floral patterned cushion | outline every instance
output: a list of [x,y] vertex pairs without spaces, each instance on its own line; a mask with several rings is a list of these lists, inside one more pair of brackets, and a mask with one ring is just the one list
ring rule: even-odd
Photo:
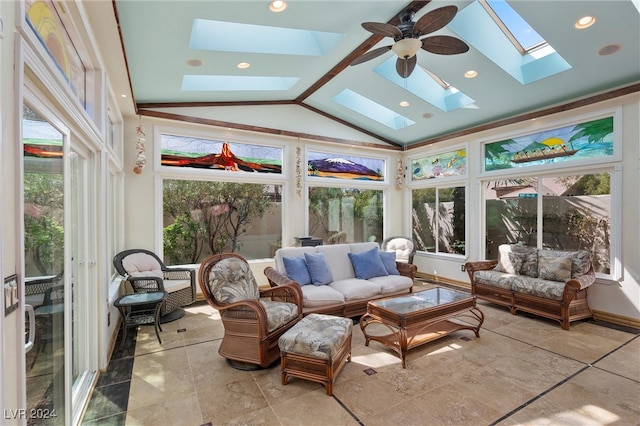
[[265,308],[267,315],[268,331],[270,332],[291,321],[298,316],[298,307],[296,304],[285,302],[279,302],[267,300],[260,300],[261,303]]
[[474,272],[474,281],[480,284],[503,288],[509,290],[512,288],[511,283],[512,279],[515,275],[497,271],[495,270],[482,270]]
[[309,314],[279,338],[279,346],[282,352],[294,353],[311,356],[322,359],[331,360],[346,339],[351,339],[352,334],[353,322],[351,319],[321,314]]
[[501,255],[496,266],[495,266],[494,270],[500,272],[519,275],[524,261],[524,256],[517,253],[509,252],[504,256]]
[[570,251],[552,250],[542,250],[537,255],[542,256],[560,258],[571,258],[572,262],[571,267],[571,278],[586,274],[590,270],[591,264],[591,260],[590,253],[585,250]]
[[512,288],[514,292],[523,293],[558,301],[562,301],[565,283],[563,282],[544,280],[521,275],[522,276],[515,276],[512,281]]
[[[537,250],[535,247],[531,247],[518,244],[503,244],[499,246],[499,252],[498,265],[505,265],[502,272],[512,273],[530,276],[534,278],[538,276],[538,267]],[[512,266],[514,269],[507,269],[507,266]],[[519,269],[515,268],[520,265]],[[495,270],[500,271],[500,269]]]
[[544,280],[556,281],[564,283],[571,278],[572,261],[571,257],[553,257],[544,250],[538,254],[538,264],[539,268],[538,277]]
[[220,261],[211,269],[209,277],[209,287],[212,294],[217,301],[221,303],[232,303],[244,300],[255,300],[259,299],[259,288],[248,264],[242,260],[237,258],[228,258]]

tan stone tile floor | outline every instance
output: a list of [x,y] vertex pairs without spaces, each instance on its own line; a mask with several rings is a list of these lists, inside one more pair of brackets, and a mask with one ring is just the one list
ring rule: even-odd
[[[152,326],[142,326],[138,329],[126,411],[110,417],[93,414],[85,424],[169,425],[442,425],[640,425],[640,335],[636,332],[591,321],[574,322],[566,332],[555,322],[523,314],[511,315],[506,309],[480,301],[478,305],[486,317],[478,339],[469,331],[461,331],[410,351],[405,370],[396,354],[374,341],[367,347],[359,327],[354,327],[351,362],[347,363],[334,383],[334,396],[328,396],[319,384],[292,378],[286,386],[281,385],[279,364],[265,370],[243,371],[233,369],[216,353],[224,330],[216,311],[202,301],[187,308],[185,318],[163,325],[162,345],[158,344]],[[415,292],[432,285],[421,282]]]

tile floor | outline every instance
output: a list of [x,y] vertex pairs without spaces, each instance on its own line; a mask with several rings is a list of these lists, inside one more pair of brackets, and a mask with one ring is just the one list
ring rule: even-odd
[[[479,305],[486,316],[478,339],[469,331],[462,331],[408,352],[407,369],[402,369],[399,357],[374,341],[366,348],[359,326],[354,327],[352,361],[346,365],[336,380],[332,397],[327,396],[322,385],[292,378],[287,386],[281,386],[279,366],[257,371],[240,371],[232,368],[216,352],[224,331],[216,311],[202,301],[189,307],[184,318],[163,325],[162,345],[158,344],[152,326],[141,326],[137,333],[130,332],[124,349],[115,351],[107,371],[101,374],[84,417],[83,424],[118,425],[366,425],[640,425],[640,332],[590,321],[575,322],[569,331],[563,331],[557,323],[523,314],[513,316],[505,309],[480,301]],[[414,287],[416,291],[433,285],[423,283]]]

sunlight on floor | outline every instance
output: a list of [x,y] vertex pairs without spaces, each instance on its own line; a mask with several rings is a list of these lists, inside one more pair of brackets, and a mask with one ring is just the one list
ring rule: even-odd
[[619,416],[603,408],[592,405],[586,405],[581,408],[576,410],[567,410],[545,417],[540,417],[526,422],[526,424],[537,425],[569,426],[580,425],[598,425],[602,426],[612,424],[622,420]]

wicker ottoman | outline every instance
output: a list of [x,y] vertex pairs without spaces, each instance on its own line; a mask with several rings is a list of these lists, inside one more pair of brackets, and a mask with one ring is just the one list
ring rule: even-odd
[[279,338],[279,347],[281,351],[281,370],[282,384],[286,385],[290,376],[320,383],[325,386],[327,395],[331,396],[334,381],[344,364],[351,359],[351,345],[353,321],[347,318],[318,314],[309,314]]

